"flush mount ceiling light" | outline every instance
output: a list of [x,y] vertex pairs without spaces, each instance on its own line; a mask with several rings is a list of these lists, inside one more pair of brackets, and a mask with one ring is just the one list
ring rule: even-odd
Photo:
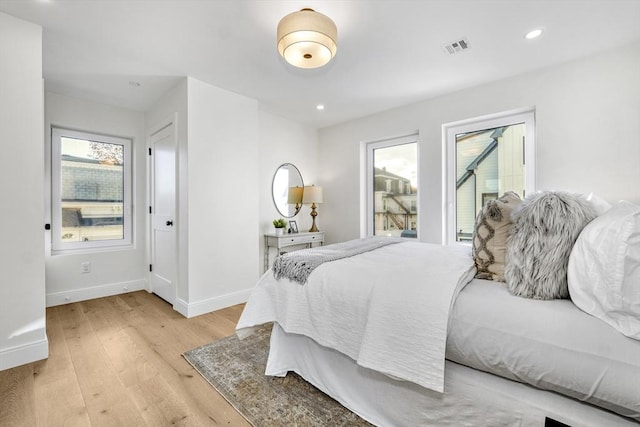
[[327,16],[308,8],[287,15],[279,22],[277,30],[278,50],[281,56],[291,65],[301,68],[317,68],[326,64],[335,56],[337,49],[337,28],[334,22]]

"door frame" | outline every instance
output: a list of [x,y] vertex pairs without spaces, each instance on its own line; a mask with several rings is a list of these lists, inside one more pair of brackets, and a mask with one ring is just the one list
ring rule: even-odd
[[[368,141],[361,141],[360,146],[360,237],[369,237],[374,236],[374,229],[375,227],[373,214],[374,212],[374,184],[373,153],[375,149],[386,148],[415,143],[417,152],[416,155],[417,159],[416,170],[418,178],[418,187],[419,187],[421,173],[420,158],[420,136],[418,130],[410,133],[386,138]],[[416,201],[416,211],[418,215],[418,221],[416,225],[416,229],[417,233],[416,240],[420,238],[420,196],[418,195]],[[420,193],[420,189],[418,188],[418,194]]]
[[151,277],[151,266],[154,260],[153,253],[153,214],[150,212],[153,207],[154,173],[153,158],[151,154],[152,146],[152,137],[167,127],[173,125],[173,142],[175,153],[174,161],[175,165],[174,169],[175,171],[174,181],[175,194],[173,210],[174,223],[175,230],[173,235],[174,243],[176,249],[174,286],[174,297],[172,305],[175,311],[178,303],[178,289],[179,265],[177,257],[178,251],[177,247],[178,243],[179,224],[177,200],[178,178],[178,157],[177,125],[178,113],[176,112],[171,115],[166,117],[155,125],[149,128],[147,132],[147,152],[146,156],[147,172],[146,206],[145,209],[147,213],[146,227],[147,231],[146,246],[146,267],[147,292],[154,293]]
[[519,123],[525,123],[525,134],[524,149],[526,182],[525,186],[526,194],[532,194],[536,189],[536,135],[535,131],[536,115],[536,107],[532,106],[448,123],[442,124],[442,242],[447,245],[462,244],[456,241],[456,233],[454,225],[456,224],[456,151],[456,135],[476,130],[489,129]]

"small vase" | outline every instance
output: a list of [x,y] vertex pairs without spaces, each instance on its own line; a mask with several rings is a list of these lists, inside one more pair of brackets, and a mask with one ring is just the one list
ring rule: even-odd
[[284,234],[284,228],[275,228],[275,234],[278,236],[280,236]]

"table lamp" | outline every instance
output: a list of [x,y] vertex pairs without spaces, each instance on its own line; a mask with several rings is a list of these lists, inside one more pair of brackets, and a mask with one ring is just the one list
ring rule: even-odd
[[312,226],[309,232],[317,232],[319,231],[316,225],[315,221],[318,214],[316,211],[316,203],[321,204],[323,201],[323,192],[322,187],[310,186],[305,186],[304,189],[302,203],[305,204],[311,204],[311,211],[310,215],[312,216]]

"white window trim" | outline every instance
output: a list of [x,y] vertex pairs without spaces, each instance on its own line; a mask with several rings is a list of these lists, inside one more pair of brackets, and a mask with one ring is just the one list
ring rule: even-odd
[[[373,170],[373,153],[375,149],[383,148],[412,143],[417,143],[417,174],[419,183],[420,171],[420,153],[419,134],[417,132],[407,135],[366,142],[361,142],[360,169],[361,173],[360,198],[361,211],[360,230],[360,237],[370,237],[374,235],[374,225],[373,216],[369,214],[374,211],[374,200],[373,187],[374,183]],[[417,227],[417,241],[420,231],[418,225]],[[415,212],[419,216],[418,207]],[[418,189],[418,195],[421,190]]]
[[455,137],[459,134],[482,129],[489,129],[516,123],[525,123],[525,171],[526,181],[525,188],[526,194],[532,194],[536,189],[535,164],[535,107],[529,107],[510,111],[483,116],[455,122],[447,123],[442,125],[443,163],[443,211],[442,215],[443,221],[443,241],[447,244],[465,244],[456,241],[456,232],[455,228],[456,220],[456,167],[455,162],[456,156]]
[[[85,132],[56,127],[52,126],[51,131],[51,217],[52,221],[51,246],[52,254],[57,254],[71,252],[80,252],[84,250],[109,249],[133,246],[133,239],[132,224],[133,220],[132,191],[132,169],[133,165],[132,150],[132,140],[128,138],[104,135],[92,132]],[[61,137],[67,137],[92,141],[123,145],[124,149],[123,218],[123,239],[105,240],[97,240],[84,242],[64,242],[61,235],[62,221],[61,178]]]

